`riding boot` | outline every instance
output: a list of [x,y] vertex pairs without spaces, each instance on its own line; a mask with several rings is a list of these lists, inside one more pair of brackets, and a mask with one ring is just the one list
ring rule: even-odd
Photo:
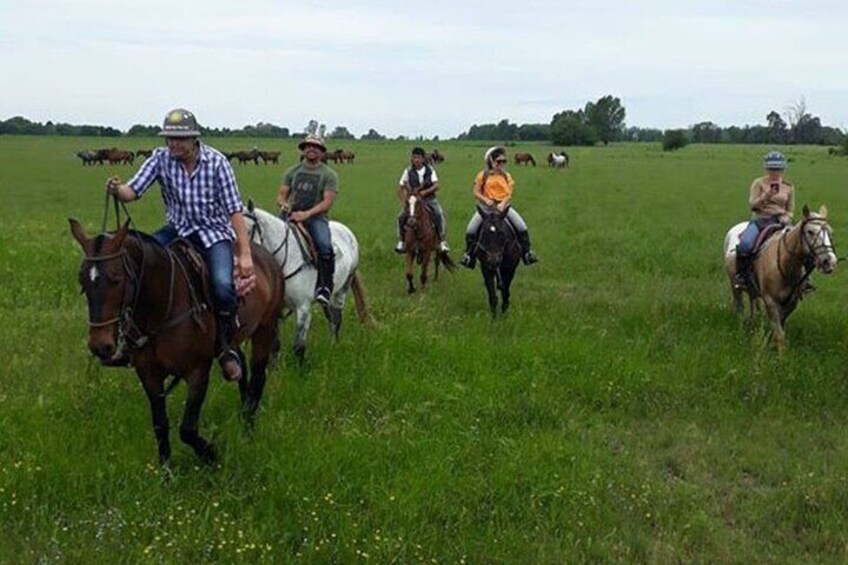
[[333,282],[335,262],[333,255],[320,255],[318,261],[318,272],[315,296],[317,301],[324,305],[329,305],[333,289]]
[[470,269],[474,269],[476,265],[475,249],[477,242],[477,238],[476,234],[469,234],[467,232],[465,237],[466,243],[466,248],[463,256],[460,262],[460,264]]
[[215,351],[225,380],[232,381],[238,381],[242,376],[242,369],[240,359],[236,351],[232,346],[232,341],[237,328],[237,321],[235,315],[225,311],[216,313],[217,322],[216,343]]
[[539,261],[539,259],[531,249],[530,239],[528,231],[521,231],[516,234],[522,249],[522,259],[525,265],[530,265]]
[[738,290],[752,289],[751,278],[752,255],[737,250],[736,255],[736,272],[734,278],[734,288]]

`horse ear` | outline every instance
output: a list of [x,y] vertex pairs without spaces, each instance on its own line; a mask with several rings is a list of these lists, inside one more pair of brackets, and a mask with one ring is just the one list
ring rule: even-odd
[[85,230],[79,222],[75,219],[69,217],[70,230],[73,236],[83,249],[85,251],[87,251],[90,240]]
[[802,210],[803,215],[805,218],[810,216],[810,210],[807,204],[804,204]]
[[116,248],[120,249],[126,236],[128,235],[129,231],[130,220],[127,220],[124,224],[118,231],[114,233],[113,238],[114,243]]
[[827,209],[825,205],[821,205],[818,212],[819,215],[825,218],[827,217]]
[[253,201],[252,198],[249,198],[247,204],[247,208],[249,212],[253,213],[255,209],[255,206]]

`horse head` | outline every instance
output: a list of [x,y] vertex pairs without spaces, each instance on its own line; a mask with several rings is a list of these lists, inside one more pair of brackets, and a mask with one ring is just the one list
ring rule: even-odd
[[482,218],[477,249],[477,255],[483,267],[496,270],[502,262],[509,245],[515,239],[512,229],[506,219],[509,208],[499,211],[496,207],[478,205],[477,208]]
[[826,274],[833,272],[838,261],[833,243],[832,230],[827,220],[827,210],[825,206],[821,206],[818,212],[812,212],[805,203],[803,210],[803,218],[800,225],[801,237],[806,254],[814,259],[816,267]]
[[140,282],[133,269],[125,245],[129,230],[129,221],[116,232],[89,237],[83,227],[75,219],[69,219],[71,233],[83,249],[85,256],[80,267],[79,278],[82,292],[86,297],[89,313],[89,333],[88,348],[104,364],[110,364],[121,356],[126,328],[125,328]]

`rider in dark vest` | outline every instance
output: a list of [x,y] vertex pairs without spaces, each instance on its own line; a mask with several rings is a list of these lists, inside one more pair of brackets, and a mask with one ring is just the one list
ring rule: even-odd
[[440,189],[436,171],[425,162],[426,157],[423,148],[417,147],[412,150],[411,157],[411,166],[405,170],[400,179],[397,191],[401,206],[401,210],[398,216],[398,242],[394,251],[404,254],[404,227],[407,220],[407,214],[405,210],[406,201],[409,193],[416,193],[428,207],[432,216],[440,242],[439,251],[450,251],[446,241],[446,223],[443,211],[434,194]]

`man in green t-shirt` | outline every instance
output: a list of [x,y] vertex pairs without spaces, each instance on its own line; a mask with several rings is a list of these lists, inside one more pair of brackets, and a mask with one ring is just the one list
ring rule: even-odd
[[328,305],[333,288],[334,256],[327,213],[333,204],[338,191],[338,174],[321,160],[327,149],[320,135],[308,134],[298,146],[303,155],[303,161],[285,171],[278,193],[277,204],[283,214],[288,214],[291,221],[302,222],[308,230],[314,242],[318,255],[318,274],[315,293],[315,298],[324,305]]

